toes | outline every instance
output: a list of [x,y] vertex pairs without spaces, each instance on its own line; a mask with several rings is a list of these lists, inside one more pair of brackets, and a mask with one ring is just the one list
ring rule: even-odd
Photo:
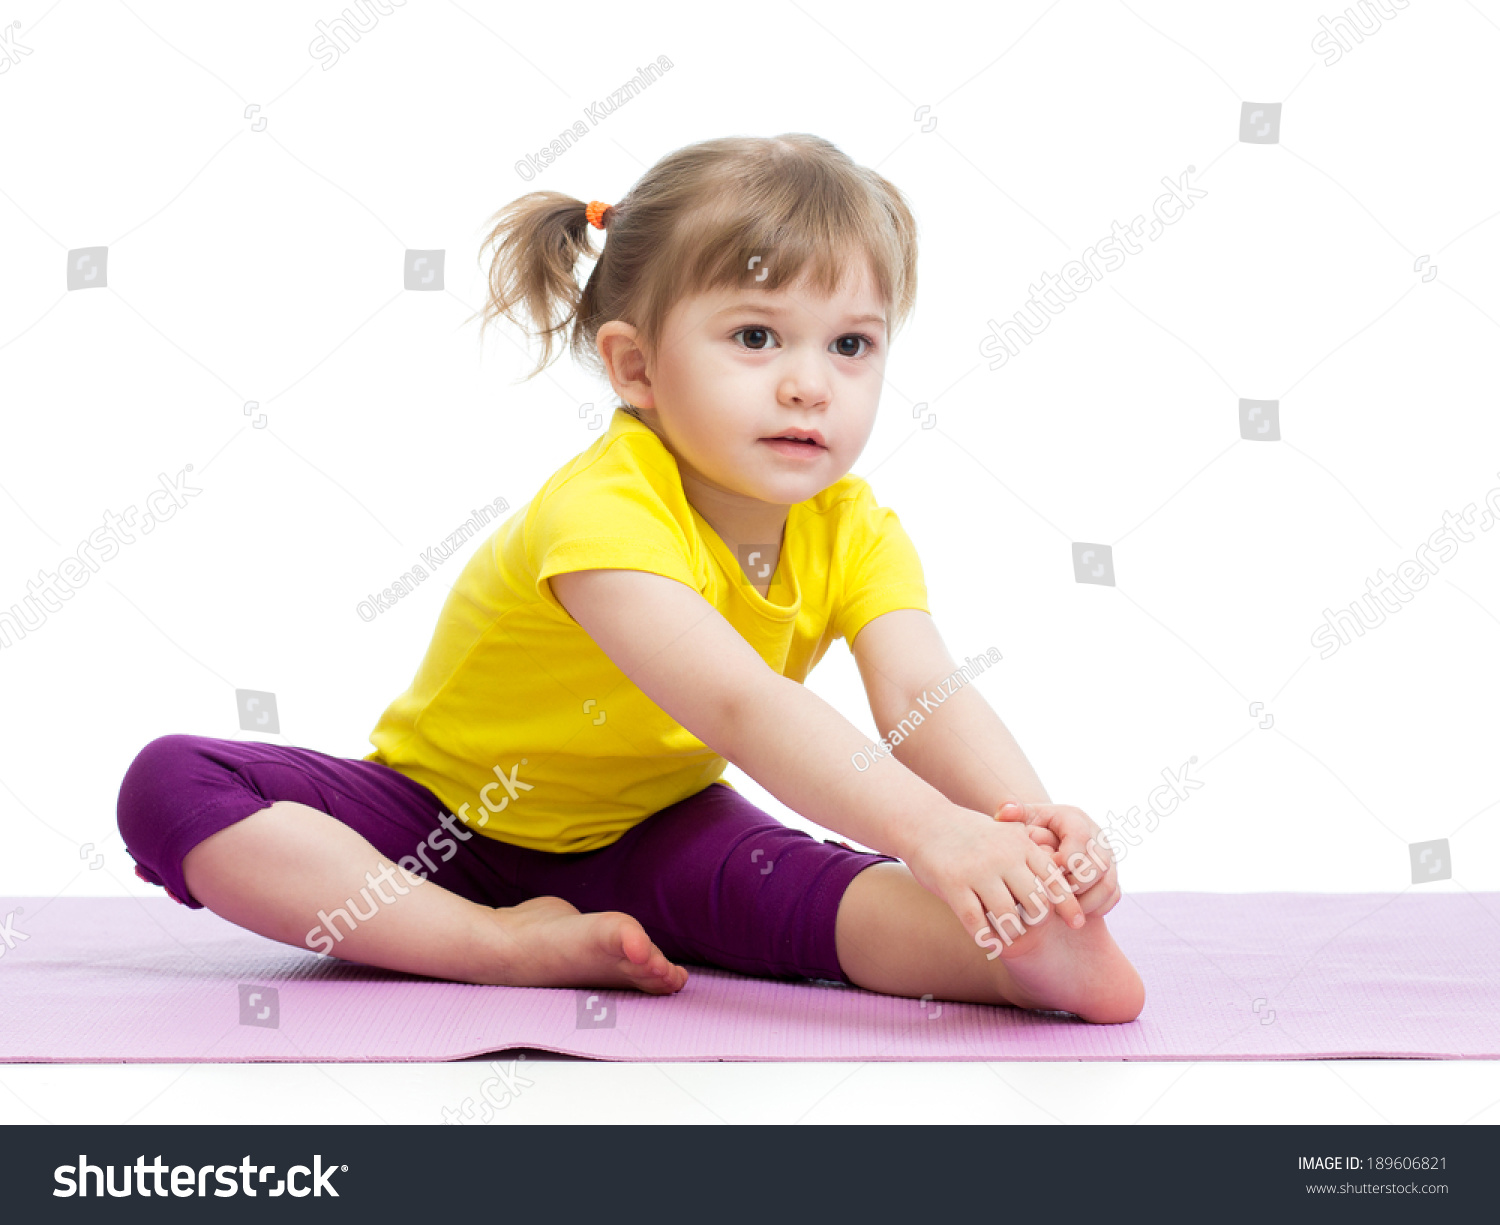
[[602,925],[603,941],[609,949],[623,955],[634,968],[648,969],[654,955],[659,956],[659,952],[639,922],[623,912],[606,912],[601,917],[606,920]]
[[622,912],[606,912],[607,922],[602,925],[602,942],[619,960],[620,970],[633,984],[646,990],[677,991],[686,983],[687,972],[672,963],[651,940],[637,920]]
[[638,966],[646,966],[653,950],[653,945],[644,931],[637,922],[627,916],[620,915],[616,931],[620,946],[624,954],[629,961]]
[[686,981],[687,973],[683,968],[675,965],[652,945],[650,959],[643,965],[630,965],[626,967],[628,973],[639,981],[660,983],[670,990],[678,990]]
[[668,992],[676,992],[687,982],[688,974],[685,968],[675,965],[653,945],[651,958],[647,964],[637,970],[642,981],[656,984],[658,989]]
[[576,915],[580,913],[577,908],[562,898],[546,895],[540,895],[525,900],[507,909],[518,913],[565,914]]
[[650,966],[643,968],[626,963],[622,967],[624,974],[633,986],[648,993],[667,994],[680,990],[687,980],[687,972],[682,968],[671,964],[658,954]]

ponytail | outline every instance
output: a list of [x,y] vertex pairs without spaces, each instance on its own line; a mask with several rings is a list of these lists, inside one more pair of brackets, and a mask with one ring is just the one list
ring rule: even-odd
[[586,203],[560,192],[536,191],[514,200],[491,218],[495,223],[481,248],[495,245],[488,276],[488,299],[482,310],[481,335],[490,322],[503,318],[528,330],[543,343],[541,358],[528,378],[540,373],[551,361],[560,336],[575,329],[581,293],[574,272],[580,255],[598,258],[590,243]]

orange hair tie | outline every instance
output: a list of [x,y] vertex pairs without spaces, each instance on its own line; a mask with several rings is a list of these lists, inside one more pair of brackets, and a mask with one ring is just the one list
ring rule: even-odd
[[595,227],[602,230],[606,228],[604,221],[605,214],[612,211],[612,206],[603,202],[595,200],[589,203],[586,210],[587,221]]

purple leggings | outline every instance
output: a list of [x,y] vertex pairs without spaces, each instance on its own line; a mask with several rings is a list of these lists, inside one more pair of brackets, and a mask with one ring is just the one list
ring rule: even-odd
[[182,873],[182,858],[199,842],[276,801],[289,799],[331,815],[360,834],[393,864],[408,856],[433,866],[412,869],[455,894],[490,907],[510,906],[535,896],[558,896],[584,912],[621,911],[635,917],[669,960],[712,965],[756,976],[849,981],[836,958],[835,925],[840,898],[856,874],[875,863],[895,860],[788,828],[727,786],[715,784],[646,818],[604,849],[561,854],[523,848],[469,831],[428,788],[374,760],[336,758],[304,747],[168,734],[146,744],[127,769],[118,798],[118,825],[139,877],[191,908],[203,907],[190,893]]

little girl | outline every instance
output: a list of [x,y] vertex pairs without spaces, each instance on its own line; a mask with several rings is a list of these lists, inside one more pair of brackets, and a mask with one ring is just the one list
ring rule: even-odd
[[[532,323],[547,367],[558,337],[622,399],[599,439],[560,468],[474,552],[450,592],[414,681],[379,717],[366,758],[341,760],[310,749],[174,734],[151,741],[131,764],[120,789],[119,826],[143,878],[264,936],[367,964],[470,983],[681,990],[692,962],[768,977],[838,980],[883,993],[1069,1011],[1098,1024],[1134,1020],[1144,1004],[1141,980],[1102,922],[1120,896],[1115,864],[1094,823],[1078,809],[1052,804],[1023,753],[945,648],[929,613],[921,563],[898,519],[851,470],[873,429],[889,342],[915,302],[916,224],[900,191],[820,138],[796,135],[708,140],[664,157],[613,207],[544,190],[525,195],[498,213],[485,317]],[[855,656],[875,718],[896,747],[870,757],[865,734],[802,684],[832,642],[841,637]],[[794,831],[760,810],[720,776],[731,761],[792,810],[875,851]],[[580,293],[574,267],[581,255],[598,260]],[[590,247],[590,228],[608,232],[601,253]]]

